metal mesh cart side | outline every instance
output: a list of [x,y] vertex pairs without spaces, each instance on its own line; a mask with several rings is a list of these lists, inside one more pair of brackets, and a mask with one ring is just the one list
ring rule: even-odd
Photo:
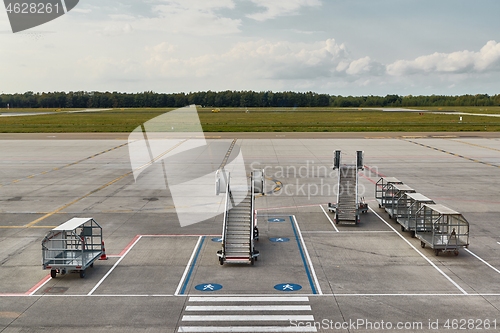
[[424,204],[434,204],[435,202],[431,199],[419,193],[405,193],[399,200],[398,206],[400,204],[402,208],[398,208],[397,217],[397,221],[401,226],[401,231],[410,231],[413,238],[415,237],[415,231],[417,228],[421,231],[425,231],[422,218],[420,216],[417,220],[417,213]]
[[422,248],[429,246],[438,256],[440,252],[454,252],[455,255],[458,255],[460,247],[468,248],[469,242],[469,223],[460,213],[440,204],[424,204],[417,213],[417,219],[421,219],[422,223],[422,228],[417,228],[415,234],[418,239],[420,239]]
[[406,210],[406,206],[400,200],[404,195],[406,193],[415,193],[415,190],[407,185],[391,183],[388,186],[386,197],[386,202],[384,206],[385,211],[389,214],[389,217],[397,219],[399,213],[404,214]]
[[388,197],[388,194],[391,198],[393,196],[388,192],[390,189],[390,185],[393,184],[404,184],[396,178],[392,177],[383,177],[379,179],[375,185],[375,197],[379,205],[379,209],[386,205]]
[[42,261],[43,269],[50,269],[52,278],[56,277],[57,273],[64,274],[67,272],[78,272],[81,278],[85,277],[85,270],[89,267],[93,267],[93,263],[103,254],[103,248],[102,227],[92,218],[74,218],[48,232],[42,242]]

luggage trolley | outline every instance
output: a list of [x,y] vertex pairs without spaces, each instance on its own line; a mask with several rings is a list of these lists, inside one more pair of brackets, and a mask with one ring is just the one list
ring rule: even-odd
[[44,270],[50,269],[52,278],[56,277],[58,273],[63,275],[69,272],[78,272],[81,278],[85,278],[85,272],[88,267],[93,267],[94,261],[104,255],[104,245],[102,235],[102,227],[92,218],[72,218],[72,219],[53,229],[46,235],[42,242],[42,262]]
[[405,193],[398,201],[397,221],[401,226],[401,231],[411,231],[411,237],[414,238],[415,236],[415,230],[418,229],[422,232],[425,231],[422,218],[420,216],[417,220],[417,211],[421,208],[423,204],[434,204],[435,202],[427,197],[420,193]]
[[421,247],[424,248],[428,245],[438,256],[440,252],[454,252],[455,255],[458,255],[460,247],[468,248],[469,242],[469,223],[460,213],[440,204],[424,204],[418,211],[416,215],[417,220],[422,221],[422,228],[416,228],[415,233],[416,237],[421,240]]
[[403,184],[403,182],[394,177],[381,177],[375,185],[375,197],[377,201],[380,209],[386,205],[386,204],[390,204],[393,197],[392,193],[390,192],[391,188],[390,184]]
[[389,183],[387,189],[385,197],[386,197],[384,207],[385,211],[389,214],[390,219],[396,219],[400,214],[404,214],[406,208],[400,200],[405,193],[415,193],[414,189],[404,184],[393,183]]

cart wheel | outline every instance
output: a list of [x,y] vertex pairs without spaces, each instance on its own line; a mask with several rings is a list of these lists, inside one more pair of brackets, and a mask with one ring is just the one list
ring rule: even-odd
[[434,252],[436,256],[438,256],[440,251],[437,249],[435,249]]
[[422,240],[421,242],[421,247],[424,248],[425,248],[425,244]]
[[458,256],[459,252],[457,248],[455,251],[454,249],[454,255],[457,256]]
[[51,278],[56,278],[57,274],[57,271],[55,269],[51,270],[51,274],[50,272]]
[[407,230],[405,228],[402,224],[401,226],[401,231],[404,232]]
[[251,260],[251,265],[254,265],[255,261],[255,258],[252,257]]
[[220,265],[223,265],[224,261],[222,257],[219,257],[219,261]]
[[80,278],[85,278],[86,274],[85,270],[80,270],[79,272]]
[[90,266],[92,269],[94,267],[94,263],[91,263]]
[[378,207],[381,208],[382,208],[381,204],[378,204]]
[[414,238],[415,238],[415,232],[413,229],[411,232],[411,237]]

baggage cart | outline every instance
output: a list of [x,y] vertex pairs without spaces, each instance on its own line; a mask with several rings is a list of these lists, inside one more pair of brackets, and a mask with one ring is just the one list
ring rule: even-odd
[[388,190],[386,191],[386,195],[384,207],[385,211],[389,214],[390,219],[397,219],[399,213],[403,213],[406,211],[406,207],[401,204],[404,204],[400,200],[405,193],[415,193],[414,189],[404,184],[390,183],[388,186]]
[[403,182],[394,177],[381,177],[375,185],[375,197],[377,201],[380,209],[392,200],[393,195],[390,191],[391,189],[390,184],[403,184]]
[[434,204],[435,202],[422,194],[418,193],[405,193],[398,201],[397,221],[401,226],[401,231],[410,231],[412,239],[415,237],[415,230],[419,229],[418,230],[422,232],[427,230],[425,230],[422,217],[417,217],[417,212],[419,211],[423,204]]
[[62,276],[68,272],[76,272],[84,279],[87,267],[93,267],[94,261],[104,255],[104,245],[102,235],[102,227],[92,218],[72,218],[72,219],[53,229],[46,235],[42,242],[42,260],[43,270],[51,270],[51,277],[55,278],[59,272]]
[[414,231],[416,236],[421,242],[421,248],[428,246],[434,250],[436,256],[441,252],[452,252],[457,256],[459,252],[459,248],[463,247],[467,248],[469,244],[469,223],[460,213],[440,204],[425,204],[417,211],[417,219],[421,219],[423,228],[418,228]]

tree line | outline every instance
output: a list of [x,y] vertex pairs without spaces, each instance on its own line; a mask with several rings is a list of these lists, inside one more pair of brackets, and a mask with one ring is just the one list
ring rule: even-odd
[[500,94],[491,96],[486,94],[451,96],[440,95],[422,96],[403,96],[397,95],[375,96],[346,96],[322,94],[311,92],[278,92],[266,91],[262,92],[248,91],[228,91],[219,92],[209,91],[182,93],[158,93],[150,91],[139,93],[101,92],[52,92],[34,93],[30,91],[21,94],[0,94],[0,108],[132,108],[155,107],[181,107],[194,104],[204,107],[410,107],[439,106],[447,107],[458,106],[500,106]]

